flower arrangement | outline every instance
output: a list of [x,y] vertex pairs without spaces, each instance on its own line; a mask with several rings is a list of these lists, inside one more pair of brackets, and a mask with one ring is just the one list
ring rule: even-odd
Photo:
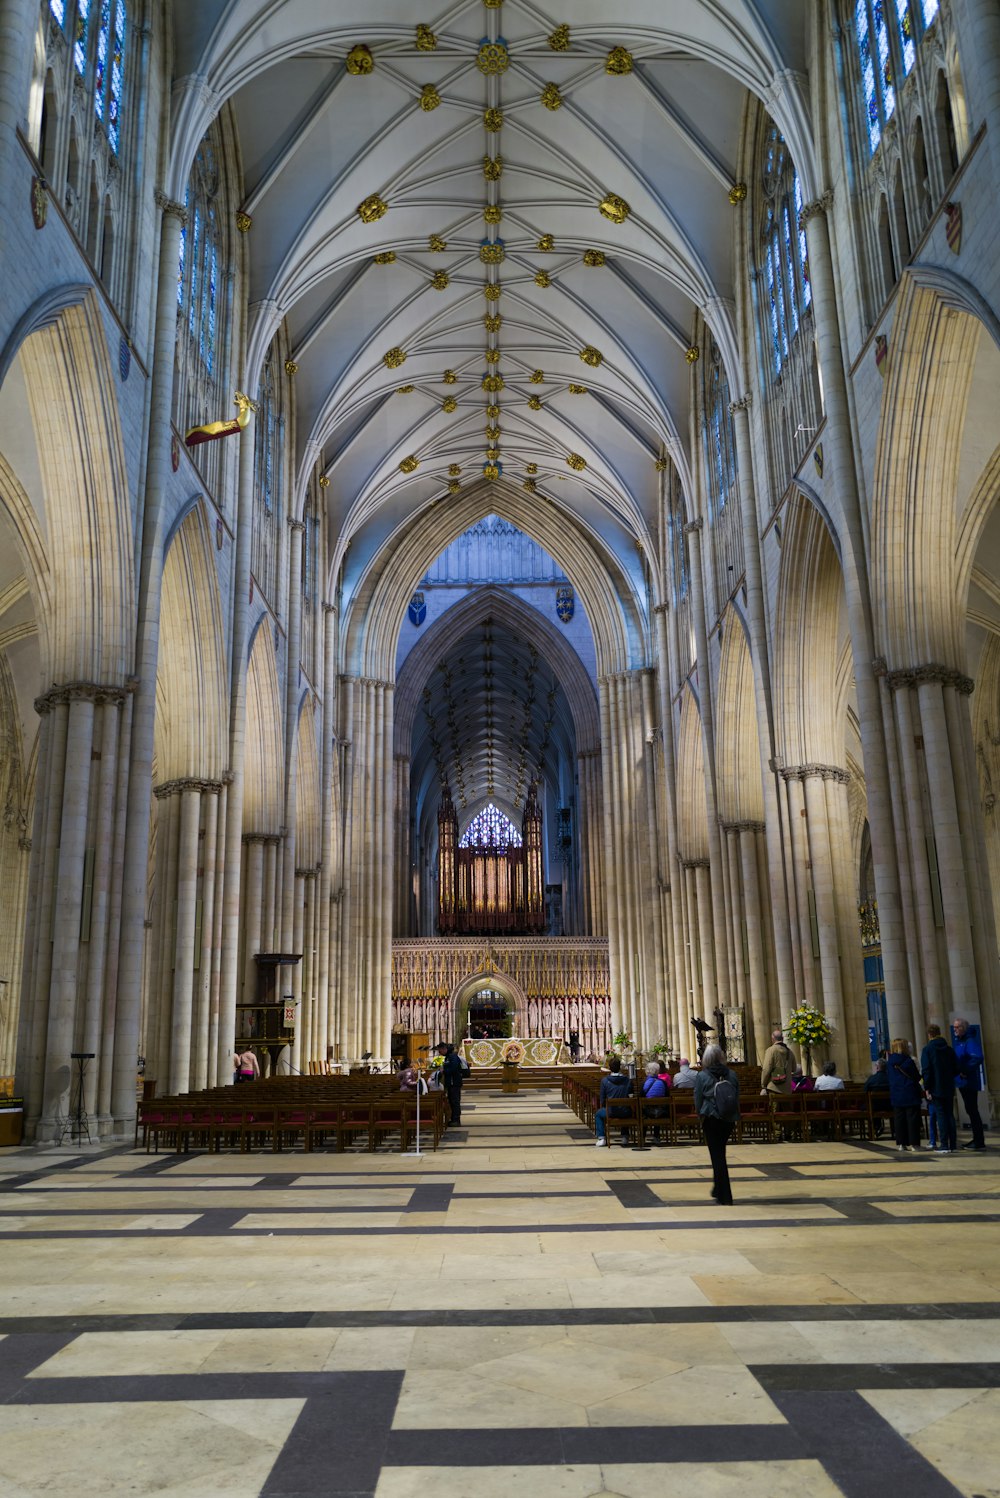
[[501,1061],[506,1064],[518,1065],[524,1060],[525,1048],[520,1041],[513,1039],[505,1043],[501,1052]]
[[651,1057],[666,1057],[669,1051],[669,1047],[666,1041],[662,1040],[656,1040],[649,1048],[649,1053]]
[[612,1038],[614,1046],[620,1050],[634,1047],[634,1043],[628,1031],[623,1029],[614,1034]]
[[444,1058],[438,1054],[431,1058],[429,1065],[431,1070],[437,1071],[443,1068]]
[[828,1042],[832,1035],[833,1031],[824,1014],[807,1003],[791,1011],[786,1026],[786,1034],[794,1043],[808,1048]]

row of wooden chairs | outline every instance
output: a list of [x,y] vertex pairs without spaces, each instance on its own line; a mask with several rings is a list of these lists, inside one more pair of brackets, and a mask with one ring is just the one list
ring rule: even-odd
[[[235,1100],[231,1089],[226,1099],[182,1098],[148,1100],[140,1105],[137,1125],[146,1152],[159,1153],[160,1146],[183,1153],[195,1148],[219,1153],[223,1148],[248,1153],[256,1146],[276,1152],[301,1147],[305,1153],[332,1148],[337,1153],[365,1138],[369,1153],[393,1138],[402,1152],[414,1146],[416,1138],[416,1099],[398,1092],[388,1096],[311,1100],[302,1098],[277,1101],[268,1099],[263,1088],[251,1100]],[[421,1141],[437,1149],[446,1124],[446,1101],[442,1093],[421,1098]]]
[[[886,1095],[854,1088],[833,1092],[799,1092],[786,1096],[754,1094],[740,1099],[740,1116],[733,1134],[733,1142],[774,1142],[783,1138],[807,1141],[817,1137],[838,1140],[851,1137],[873,1139],[882,1133],[893,1112]],[[701,1126],[692,1091],[684,1090],[649,1100],[640,1096],[612,1100],[606,1127],[609,1145],[617,1137],[628,1143],[634,1137],[644,1146],[648,1133],[670,1144],[702,1139]],[[568,1077],[563,1086],[563,1099],[589,1129],[594,1130],[600,1089],[591,1082]]]

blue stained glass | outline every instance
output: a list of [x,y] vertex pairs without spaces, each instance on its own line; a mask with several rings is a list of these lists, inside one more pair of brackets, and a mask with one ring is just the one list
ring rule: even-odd
[[910,0],[896,0],[896,5],[903,62],[904,76],[908,76],[914,64],[916,55],[916,47],[913,16]]
[[208,299],[207,314],[204,320],[205,332],[203,355],[207,370],[211,374],[213,366],[216,329],[217,254],[213,243],[210,248],[208,271]]
[[82,76],[86,73],[87,59],[90,0],[77,0],[77,12],[74,41],[74,64],[78,73]]
[[788,302],[792,337],[797,332],[799,324],[798,305],[793,268],[796,250],[793,246],[793,240],[789,208],[786,200],[783,211],[784,254],[783,258],[790,284]]
[[184,275],[186,251],[187,228],[186,224],[182,224],[180,231],[179,258],[177,285],[177,301],[179,307],[183,307],[184,299]]
[[49,8],[51,13],[61,27],[65,24],[65,5],[64,0],[50,0]]
[[457,844],[460,848],[477,847],[499,850],[522,846],[522,835],[514,824],[491,800],[470,823]]
[[798,248],[802,279],[802,306],[804,310],[810,306],[812,297],[811,287],[808,270],[808,248],[806,230],[801,226],[800,218],[803,206],[803,196],[800,182],[796,174],[794,181],[794,199],[796,223],[798,224]]
[[879,81],[882,97],[883,116],[886,121],[893,115],[895,107],[895,92],[889,43],[889,36],[884,13],[883,0],[873,0],[873,12],[879,64]]
[[94,105],[97,118],[103,122],[105,106],[105,89],[109,41],[111,0],[103,0],[97,40],[94,93]]
[[196,207],[194,212],[191,263],[191,280],[189,294],[189,331],[192,337],[195,333],[197,320],[197,298],[199,278],[199,256],[202,237],[201,228],[201,214],[200,209]]
[[771,303],[771,339],[774,344],[774,375],[781,375],[781,332],[778,326],[778,303],[774,290],[774,256],[768,243],[768,296]]
[[925,26],[929,26],[936,17],[939,11],[939,0],[922,0],[922,11]]
[[870,148],[873,154],[879,143],[881,135],[881,126],[871,45],[867,0],[857,0],[855,11],[855,21],[869,132]]
[[121,106],[124,78],[124,69],[126,26],[126,13],[124,0],[117,0],[115,11],[115,27],[113,43],[110,76],[110,93],[108,107],[107,132],[111,146],[117,152],[120,135]]

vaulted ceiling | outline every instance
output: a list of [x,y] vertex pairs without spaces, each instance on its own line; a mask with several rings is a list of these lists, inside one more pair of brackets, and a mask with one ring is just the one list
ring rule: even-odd
[[561,12],[523,0],[469,0],[418,15],[409,0],[287,0],[282,4],[227,0],[175,0],[174,191],[181,190],[196,143],[215,110],[231,99],[238,127],[249,230],[252,371],[284,319],[295,364],[297,466],[301,481],[317,462],[328,476],[335,563],[351,542],[349,569],[356,578],[395,530],[423,507],[484,476],[484,463],[554,499],[634,577],[640,577],[639,548],[654,553],[658,458],[669,453],[684,478],[690,469],[689,347],[696,309],[703,311],[728,359],[734,359],[734,206],[740,127],[748,88],[767,96],[808,182],[809,152],[802,86],[807,8],[797,0],[626,0],[612,10],[591,0],[575,0]]

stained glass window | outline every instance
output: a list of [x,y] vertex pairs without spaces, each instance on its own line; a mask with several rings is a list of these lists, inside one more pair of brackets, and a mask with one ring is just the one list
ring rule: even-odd
[[779,375],[799,330],[803,314],[811,303],[811,288],[809,284],[806,235],[799,222],[803,201],[802,189],[783,138],[776,126],[771,124],[765,143],[763,166],[763,214],[761,222],[761,263],[768,299],[768,313],[774,373]]
[[188,218],[181,230],[178,271],[178,314],[186,320],[188,334],[206,372],[213,374],[216,354],[220,263],[220,236],[215,198],[218,188],[215,152],[206,140],[198,150],[185,196]]
[[462,848],[476,847],[501,850],[510,847],[521,847],[522,835],[518,828],[491,800],[472,820],[461,837],[458,846]]
[[898,77],[907,77],[916,63],[917,48],[924,30],[935,18],[939,9],[939,0],[889,0],[855,0],[855,23],[866,123],[871,154],[875,152],[880,143],[884,127],[895,113]]
[[713,513],[718,513],[724,508],[736,480],[736,465],[729,387],[720,351],[713,338],[710,345],[706,369],[706,429]]
[[65,24],[65,0],[50,0],[50,12],[61,27]]
[[258,393],[259,413],[255,422],[256,432],[255,461],[256,469],[256,492],[266,515],[272,515],[277,497],[275,489],[275,463],[277,444],[278,403],[275,382],[276,345],[272,343],[264,363]]
[[90,0],[77,0],[77,6],[74,39],[74,62],[77,72],[81,77],[86,73],[87,63]]

